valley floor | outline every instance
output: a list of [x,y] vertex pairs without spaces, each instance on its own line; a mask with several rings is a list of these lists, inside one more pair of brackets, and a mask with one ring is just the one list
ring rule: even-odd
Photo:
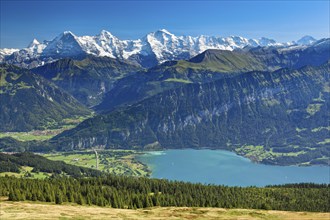
[[273,211],[241,209],[206,208],[174,207],[155,208],[131,210],[125,209],[117,209],[92,206],[80,206],[72,204],[58,205],[48,203],[34,202],[11,202],[6,200],[6,198],[2,198],[0,201],[0,220],[11,219],[222,219],[227,220],[234,219],[251,220],[249,219],[272,220],[314,220],[326,220],[330,219],[330,213],[293,212],[283,211]]
[[[144,164],[137,160],[136,161],[136,157],[144,153],[132,150],[98,150],[99,161],[98,166],[99,170],[107,173],[116,175],[137,176],[149,177],[151,174],[151,172],[147,165]],[[94,151],[85,151],[76,152],[78,151],[68,152],[61,152],[49,154],[41,154],[48,159],[56,161],[63,161],[68,164],[89,168],[96,169],[96,160]]]

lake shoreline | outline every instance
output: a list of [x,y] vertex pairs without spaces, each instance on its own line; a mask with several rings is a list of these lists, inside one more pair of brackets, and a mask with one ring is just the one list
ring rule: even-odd
[[169,150],[210,150],[217,151],[219,150],[231,152],[250,160],[253,163],[257,164],[261,164],[269,166],[279,166],[284,167],[288,166],[307,167],[329,167],[330,169],[330,162],[328,165],[322,164],[292,164],[288,165],[284,164],[278,164],[266,163],[256,159],[252,156],[246,156],[246,154],[241,154],[234,150],[233,151],[226,149],[218,149],[210,148],[204,147],[206,148],[197,148],[199,149],[193,148],[168,148],[149,150],[137,150],[137,152],[141,152],[142,154],[150,152],[165,152]]
[[[151,172],[150,178],[163,178],[173,180],[204,183],[205,184],[211,184],[235,186],[261,186],[291,183],[311,182],[316,183],[329,183],[328,172],[328,167],[315,165],[309,166],[299,166],[295,165],[287,166],[272,165],[257,163],[232,151],[211,149],[197,149],[187,148],[185,149],[166,149],[154,151],[145,151],[141,156],[137,156],[136,159],[147,166]],[[264,175],[264,180],[257,181],[249,179],[248,173],[257,179]],[[221,181],[213,176],[217,173],[225,173]],[[199,179],[195,177],[188,177],[192,169],[195,175],[200,175]],[[204,176],[200,174],[209,173],[210,169],[214,171],[208,176]],[[244,171],[241,175],[240,171]]]

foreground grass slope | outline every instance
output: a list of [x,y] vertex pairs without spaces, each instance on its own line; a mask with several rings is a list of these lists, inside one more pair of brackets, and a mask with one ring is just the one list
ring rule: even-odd
[[93,206],[79,206],[68,203],[63,205],[57,205],[40,202],[11,202],[6,200],[8,199],[2,196],[0,203],[0,220],[15,219],[224,219],[228,220],[233,219],[241,219],[248,220],[252,219],[273,220],[291,220],[295,219],[304,220],[328,220],[330,217],[330,213],[293,212],[283,211],[268,211],[262,210],[240,209],[207,208],[175,207],[159,207],[133,210],[108,208]]

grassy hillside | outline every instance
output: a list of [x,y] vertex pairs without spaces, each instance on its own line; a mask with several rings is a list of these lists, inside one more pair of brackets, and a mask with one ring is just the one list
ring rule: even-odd
[[[141,153],[136,151],[130,150],[98,150],[99,161],[98,168],[99,170],[109,174],[121,175],[132,176],[144,176],[148,177],[151,172],[147,166],[134,158]],[[68,164],[95,169],[96,167],[96,162],[95,155],[94,151],[76,151],[72,152],[62,152],[47,154],[42,155],[50,160],[57,161],[62,161]]]
[[52,153],[39,155],[35,155],[31,153],[24,153],[8,154],[0,153],[0,176],[9,176],[33,178],[45,178],[50,176],[53,174],[60,174],[72,176],[89,175],[95,170],[95,175],[100,173],[109,174],[131,176],[149,177],[151,172],[146,165],[135,159],[135,157],[141,153],[129,150],[98,150],[98,171],[96,168],[96,157],[94,151],[89,151]]
[[295,219],[304,220],[328,220],[330,217],[330,213],[293,212],[285,211],[270,211],[262,210],[240,209],[207,208],[177,207],[160,207],[132,210],[108,208],[93,206],[79,206],[69,203],[61,205],[57,205],[41,202],[8,202],[6,197],[1,197],[0,206],[1,204],[0,217],[2,220],[17,219],[43,219],[41,220],[48,219],[93,219],[97,220],[106,219],[157,219],[161,220],[174,219],[204,219],[217,220],[221,219],[226,220],[235,220],[239,219],[250,220],[291,220]]
[[42,156],[30,153],[26,153],[8,154],[0,153],[0,172],[1,176],[13,176],[17,177],[38,178],[42,179],[48,177],[52,175],[71,176],[77,177],[86,176],[97,176],[102,175],[100,171],[94,169],[88,168],[67,164],[62,161],[55,161],[49,160]]

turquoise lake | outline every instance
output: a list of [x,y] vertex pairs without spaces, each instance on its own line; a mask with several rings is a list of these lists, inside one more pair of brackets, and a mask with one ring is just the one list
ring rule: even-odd
[[137,159],[148,165],[152,171],[151,178],[162,178],[172,180],[187,181],[197,183],[214,184],[234,186],[262,186],[274,184],[295,183],[303,182],[324,183],[329,183],[329,176],[330,168],[325,166],[312,166],[308,167],[290,166],[273,166],[253,163],[249,159],[239,156],[232,152],[221,150],[200,150],[187,149],[183,150],[171,150],[152,152],[148,152]]

